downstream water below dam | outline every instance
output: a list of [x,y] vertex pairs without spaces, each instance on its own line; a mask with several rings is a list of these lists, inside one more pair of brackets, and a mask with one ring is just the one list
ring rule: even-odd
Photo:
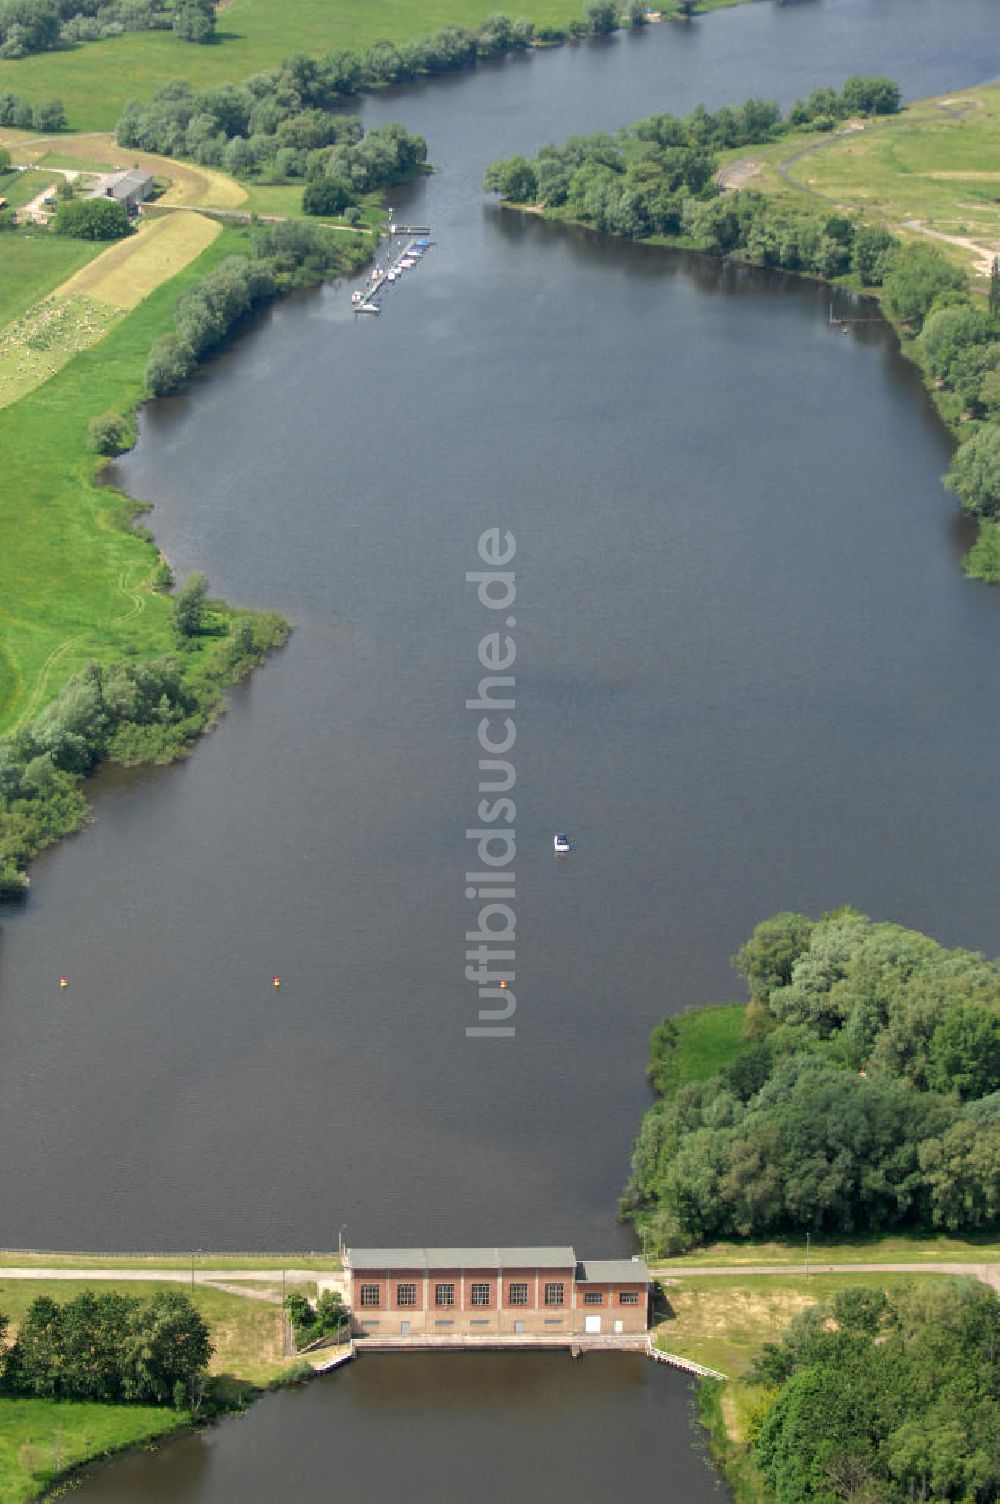
[[[398,192],[397,214],[432,226],[435,247],[389,296],[381,319],[354,319],[345,285],[280,304],[177,399],[152,405],[115,479],[155,505],[150,525],[180,575],[199,567],[226,598],[283,610],[296,625],[290,645],[234,694],[228,715],[182,766],[102,777],[93,827],[34,864],[31,902],[4,917],[0,956],[0,1201],[6,1245],[105,1248],[330,1248],[342,1224],[354,1243],[570,1242],[593,1257],[632,1247],[614,1215],[642,1107],[647,1034],[665,1012],[741,995],[727,961],[757,920],[784,907],[817,912],[846,901],[958,945],[1000,952],[994,765],[1000,718],[1000,593],[964,580],[959,563],[970,536],[940,484],[951,442],[884,324],[831,333],[824,287],[614,241],[500,212],[479,191],[491,159],[660,110],[800,94],[858,71],[891,74],[911,97],[974,86],[996,73],[994,0],[768,0],[697,21],[510,61],[360,104],[366,125],[397,119],[426,135],[436,174]],[[280,1498],[251,1457],[294,1458],[297,1499],[337,1497],[378,1501],[395,1485],[382,1447],[429,1434],[505,1472],[500,1498],[588,1499],[571,1470],[562,1489],[543,1469],[544,1436],[518,1444],[518,1407],[537,1379],[568,1456],[605,1403],[610,1433],[640,1419],[619,1498],[709,1499],[718,1486],[690,1443],[682,1382],[629,1359],[556,1360],[493,1359],[368,1360],[304,1393],[267,1400],[242,1421],[91,1479],[81,1498],[203,1501]],[[464,978],[470,827],[477,825],[476,646],[492,624],[464,578],[489,527],[516,536],[517,1007],[513,1040],[469,1040],[476,991]],[[463,1373],[453,1416],[426,1417],[426,1386]],[[468,1474],[427,1472],[426,1499],[467,1500]],[[651,1412],[686,1456],[684,1477],[666,1476]],[[554,830],[573,835],[571,857],[553,859]]]

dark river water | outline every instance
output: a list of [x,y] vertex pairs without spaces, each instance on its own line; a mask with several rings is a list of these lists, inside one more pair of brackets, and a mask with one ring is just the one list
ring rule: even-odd
[[[0,1243],[34,1247],[304,1249],[354,1242],[569,1242],[593,1257],[631,1246],[614,1213],[641,1109],[647,1033],[663,1013],[740,994],[727,960],[758,919],[786,906],[816,912],[846,901],[975,949],[1000,951],[994,766],[1000,715],[1000,593],[964,580],[958,563],[968,537],[940,483],[950,443],[884,325],[831,333],[824,289],[501,215],[478,191],[490,159],[659,110],[799,93],[857,71],[890,73],[911,96],[972,86],[997,73],[995,0],[812,0],[756,6],[495,66],[363,105],[367,124],[398,118],[426,134],[439,173],[400,194],[397,213],[431,224],[436,246],[372,319],[353,319],[342,285],[279,306],[181,398],[149,409],[137,451],[116,469],[122,485],[156,503],[151,525],[180,573],[203,567],[227,598],[283,609],[297,628],[288,648],[235,694],[226,719],[183,766],[104,778],[93,827],[36,864],[31,903],[5,918],[0,958]],[[476,1498],[608,1498],[626,1436],[635,1498],[648,1496],[656,1425],[665,1428],[656,1468],[684,1467],[665,1497],[701,1501],[717,1487],[687,1441],[669,1379],[627,1361],[365,1361],[309,1393],[270,1400],[240,1424],[124,1466],[87,1496],[120,1499],[326,1498],[341,1458],[341,1498],[399,1498],[384,1440],[415,1440],[424,1470],[406,1497],[463,1500],[473,1495],[464,1466],[437,1472],[431,1440],[475,1470]],[[516,1036],[470,1040],[477,1004],[463,956],[478,906],[464,896],[477,801],[477,643],[494,622],[464,578],[489,527],[516,536]],[[548,1467],[597,1435],[602,1405],[613,1438],[586,1469]],[[438,1373],[457,1374],[454,1414],[424,1398]],[[575,838],[569,859],[553,859],[553,830]]]
[[611,1500],[661,1500],[684,1504],[720,1504],[727,1494],[691,1441],[691,1385],[683,1376],[635,1355],[607,1355],[574,1362],[565,1354],[370,1355],[308,1388],[267,1397],[241,1419],[168,1445],[156,1458],[137,1454],[95,1475],[72,1497],[81,1504],[237,1504],[328,1504],[380,1504],[403,1500],[416,1504],[511,1504],[512,1500],[606,1504]]

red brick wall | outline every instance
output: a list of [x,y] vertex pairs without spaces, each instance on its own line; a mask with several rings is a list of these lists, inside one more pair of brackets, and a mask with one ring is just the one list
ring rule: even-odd
[[[501,1277],[496,1270],[442,1269],[427,1271],[427,1310],[448,1309],[435,1307],[435,1285],[439,1283],[455,1284],[455,1310],[472,1311],[472,1283],[484,1283],[490,1287],[490,1303],[482,1310],[498,1310],[498,1287],[502,1280],[503,1308],[509,1308],[509,1285],[514,1282],[528,1284],[528,1306],[515,1309],[571,1310],[573,1301],[574,1271],[570,1268],[503,1271]],[[420,1311],[424,1309],[425,1271],[388,1270],[352,1270],[352,1306],[358,1314],[407,1310]],[[563,1307],[545,1308],[545,1284],[559,1281],[565,1286]],[[414,1306],[399,1307],[396,1288],[403,1283],[416,1284],[416,1302]],[[377,1285],[379,1292],[379,1306],[362,1307],[360,1287],[364,1285]]]
[[[639,1307],[644,1310],[646,1302],[646,1285],[639,1283],[579,1283],[576,1288],[576,1308],[581,1309],[590,1309],[595,1312],[601,1309],[608,1310],[613,1309],[618,1310],[620,1306],[619,1295],[622,1291],[637,1293]],[[602,1293],[603,1298],[601,1306],[587,1306],[583,1296],[586,1291]]]

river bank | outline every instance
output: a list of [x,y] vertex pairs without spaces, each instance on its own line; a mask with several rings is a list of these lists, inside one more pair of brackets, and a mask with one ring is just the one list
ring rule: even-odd
[[282,1304],[285,1293],[315,1299],[318,1269],[331,1273],[339,1265],[335,1257],[293,1260],[263,1255],[238,1261],[224,1255],[184,1256],[180,1268],[165,1259],[152,1269],[146,1260],[114,1259],[110,1267],[90,1268],[85,1255],[74,1257],[78,1268],[0,1267],[0,1314],[11,1323],[5,1335],[9,1346],[33,1302],[42,1297],[61,1307],[87,1292],[146,1302],[158,1294],[180,1290],[206,1323],[214,1350],[208,1369],[205,1395],[197,1415],[181,1408],[0,1395],[0,1492],[6,1504],[19,1504],[65,1482],[84,1465],[241,1413],[257,1398],[285,1385],[301,1383],[315,1372],[312,1363],[296,1356]]
[[[996,175],[986,168],[1000,143],[1000,86],[919,101],[899,114],[900,90],[887,79],[854,77],[842,89],[818,88],[782,115],[777,106],[756,100],[712,114],[701,109],[683,120],[661,115],[637,123],[616,137],[579,138],[564,150],[550,146],[536,158],[514,157],[487,168],[483,186],[498,193],[503,207],[621,237],[808,277],[877,301],[958,445],[947,482],[979,524],[979,539],[963,561],[966,574],[989,583],[1000,581],[1000,432],[1000,334],[1000,218],[994,200]],[[983,319],[949,316],[947,347],[941,350],[943,326],[930,317],[955,304],[963,283],[971,296],[970,313],[982,297]],[[845,333],[873,316],[862,306],[833,310],[829,321]],[[938,349],[921,332],[931,318]]]
[[[717,965],[760,909],[807,891],[818,912],[845,892],[996,948],[975,900],[992,889],[968,820],[981,786],[961,755],[987,739],[987,592],[959,591],[941,551],[938,442],[881,327],[868,343],[828,335],[822,290],[719,269],[538,227],[534,249],[481,210],[476,185],[490,154],[564,135],[600,106],[602,124],[668,100],[734,97],[724,47],[688,60],[687,80],[654,35],[603,50],[629,62],[628,93],[612,94],[614,61],[591,47],[420,91],[418,126],[447,147],[446,172],[413,190],[414,218],[435,225],[435,255],[383,320],[352,324],[336,292],[286,304],[187,402],[156,408],[121,478],[127,490],[157,497],[157,525],[183,568],[205,561],[229,598],[289,605],[299,625],[279,672],[258,676],[219,732],[184,769],[107,786],[94,835],[45,859],[43,898],[8,926],[4,946],[8,1240],[122,1245],[323,1246],[330,1203],[389,1242],[432,1219],[450,1238],[552,1229],[585,1219],[591,1244],[616,1236],[609,1220],[641,1100],[643,1040],[664,1008],[728,994]],[[527,546],[525,693],[533,744],[525,775],[526,950],[533,1048],[442,1071],[456,1003],[443,960],[461,935],[461,837],[449,839],[464,753],[450,703],[468,693],[451,668],[466,644],[456,596],[474,480],[503,478],[489,497]],[[268,1446],[321,1498],[324,1461],[295,1395],[271,1430],[268,1403],[212,1441],[204,1486],[229,1463],[228,1497],[268,1497],[239,1467]],[[364,1490],[372,1467],[350,1449],[352,1379],[312,1389],[307,1408],[329,1458],[332,1427],[346,1489]],[[839,6],[745,7],[732,22],[806,30],[813,71]],[[791,40],[771,73],[744,28],[727,55],[766,92],[796,64]],[[425,1371],[385,1367],[399,1416],[411,1422]],[[148,1462],[148,1491],[185,1498],[179,1461]],[[552,875],[552,821],[579,836],[579,860]],[[545,1453],[507,1458],[507,1488],[535,1486]],[[886,568],[869,593],[855,563],[870,548]],[[687,1407],[684,1388],[663,1390],[657,1424]],[[56,962],[73,976],[66,1002],[45,989]],[[908,814],[926,786],[939,789],[916,834]],[[946,883],[919,852],[953,852]],[[897,758],[880,734],[890,716],[907,752]],[[884,516],[907,525],[905,546],[883,535]],[[523,1380],[497,1412],[508,1429]],[[659,57],[657,80],[643,82],[640,59]],[[970,660],[981,697],[963,704]],[[232,441],[218,457],[212,434],[222,424]],[[924,722],[910,676],[933,704]]]
[[[230,607],[217,599],[199,607],[194,630],[178,630],[169,566],[137,520],[146,507],[105,482],[106,459],[95,452],[92,425],[102,413],[134,440],[137,412],[152,390],[174,390],[199,358],[212,355],[267,301],[287,291],[358,270],[371,258],[372,237],[304,223],[289,235],[280,223],[258,231],[215,221],[196,209],[239,200],[239,186],[220,173],[204,173],[163,157],[147,161],[171,175],[183,205],[101,255],[36,306],[41,311],[81,305],[107,310],[110,317],[60,353],[54,370],[31,366],[33,339],[24,337],[28,374],[17,371],[24,392],[0,412],[8,485],[0,502],[0,524],[9,540],[0,569],[5,643],[0,650],[0,730],[7,730],[0,801],[0,898],[16,898],[27,890],[27,864],[53,841],[80,828],[89,815],[80,779],[108,759],[130,766],[180,757],[219,716],[227,690],[287,640],[289,625],[279,613]],[[183,296],[201,301],[208,326],[195,355],[175,340],[175,308]],[[167,377],[150,363],[151,350],[173,343],[185,362]],[[110,700],[110,673],[129,680],[125,700]],[[19,248],[24,234],[35,247],[39,231],[5,234],[0,246]],[[8,343],[17,348],[18,324],[3,331]],[[152,671],[158,686],[139,687]]]
[[[190,45],[164,30],[129,31],[101,40],[12,60],[0,60],[0,86],[34,102],[56,96],[63,102],[73,129],[102,131],[111,128],[122,105],[131,98],[147,99],[178,76],[203,89],[232,82],[277,65],[281,59],[296,53],[310,55],[341,50],[356,58],[376,49],[399,49],[427,39],[431,24],[474,31],[495,14],[482,0],[437,0],[430,18],[421,0],[396,0],[390,12],[374,11],[361,0],[331,5],[328,0],[300,0],[290,15],[279,0],[233,0],[222,15],[216,42],[210,46]],[[539,50],[586,41],[588,28],[580,0],[533,0],[527,14]],[[690,27],[701,14],[746,4],[753,0],[699,0],[693,17],[674,23]],[[475,56],[457,67],[476,67]],[[457,65],[452,62],[439,71],[446,74]],[[668,22],[670,1],[664,6]]]
[[[843,909],[816,922],[789,912],[761,922],[733,960],[751,991],[739,1040],[735,1036],[736,1009],[711,1008],[666,1019],[651,1036],[649,1076],[659,1099],[645,1114],[636,1144],[627,1210],[646,1241],[670,1242],[681,1255],[655,1264],[667,1315],[659,1337],[664,1346],[735,1380],[724,1392],[707,1385],[700,1399],[701,1416],[738,1503],[787,1496],[779,1457],[799,1446],[782,1430],[800,1396],[793,1373],[812,1343],[834,1371],[852,1352],[853,1332],[893,1343],[907,1322],[881,1313],[940,1309],[955,1334],[977,1302],[987,1323],[1000,1317],[997,1229],[1000,1139],[990,1118],[1000,1065],[982,1071],[981,1045],[942,1052],[943,1040],[957,1029],[1000,1041],[996,1010],[1000,970],[977,955],[943,951],[926,938]],[[871,1411],[860,1430],[880,1479],[898,1482],[894,1435],[899,1417],[881,1416],[862,1363],[854,1379],[854,1402]],[[795,1263],[753,1263],[748,1245],[722,1244],[723,1262],[711,1263],[704,1242],[723,1228],[728,1239],[786,1232],[804,1223],[807,1230]],[[924,1410],[941,1402],[936,1360],[924,1354],[910,1379],[929,1385]],[[948,1227],[958,1260],[935,1257],[934,1227]],[[923,1067],[913,1064],[915,1007],[922,1010]],[[838,1236],[854,1258],[840,1267],[830,1248]],[[975,1444],[956,1433],[954,1448],[968,1462]],[[844,1431],[831,1421],[829,1456],[835,1456]],[[886,1245],[881,1231],[901,1225],[907,1234]],[[814,1467],[817,1442],[795,1465]],[[926,1002],[932,975],[940,981],[933,1005]],[[867,1240],[848,1237],[857,1225],[871,1229]]]

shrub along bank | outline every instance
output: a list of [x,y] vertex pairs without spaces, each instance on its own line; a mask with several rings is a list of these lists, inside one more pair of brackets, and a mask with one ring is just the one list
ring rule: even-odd
[[669,1058],[684,1042],[667,1027],[653,1034],[650,1074],[667,1089],[645,1115],[635,1146],[632,1179],[624,1206],[654,1250],[674,1253],[711,1239],[915,1228],[958,1230],[986,1229],[1000,1222],[1000,966],[968,951],[946,950],[924,935],[889,924],[874,924],[848,908],[817,921],[787,913],[759,925],[736,959],[751,988],[744,1047],[706,1078],[690,1080]]
[[362,237],[337,235],[298,221],[286,221],[266,227],[253,236],[251,257],[231,256],[183,293],[176,304],[174,332],[163,335],[152,347],[146,369],[146,383],[151,395],[158,396],[178,391],[197,365],[221,344],[240,321],[256,307],[283,292],[314,284],[338,274],[358,270],[369,259],[370,251]]
[[728,1413],[741,1416],[741,1440],[728,1433],[719,1385],[706,1386],[700,1409],[713,1434],[713,1447],[732,1484],[738,1504],[830,1504],[845,1499],[860,1504],[907,1504],[916,1500],[992,1504],[1000,1489],[1000,1297],[976,1281],[958,1280],[893,1291],[851,1286],[797,1315],[779,1341],[766,1343],[746,1381],[726,1396]]

